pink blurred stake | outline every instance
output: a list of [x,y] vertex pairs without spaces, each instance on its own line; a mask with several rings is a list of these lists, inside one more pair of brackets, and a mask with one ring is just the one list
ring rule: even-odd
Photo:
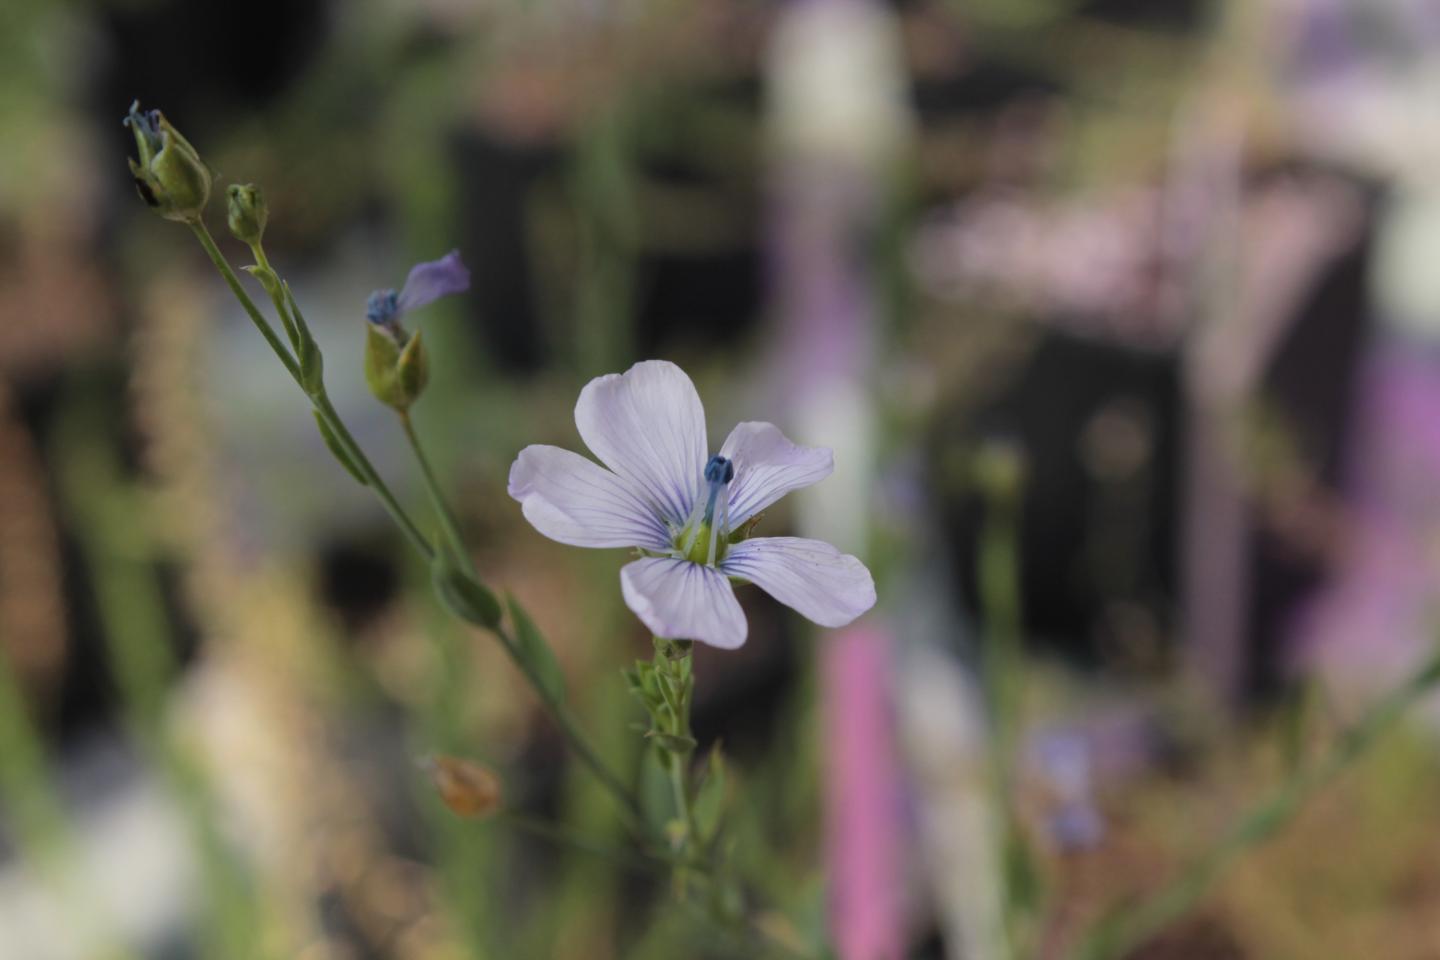
[[[785,7],[769,51],[769,131],[776,161],[771,180],[773,294],[781,325],[773,383],[798,442],[828,445],[844,469],[798,499],[800,534],[823,538],[864,558],[875,469],[876,425],[868,384],[874,361],[874,308],[863,238],[874,225],[886,169],[905,147],[911,126],[894,21],[880,5],[864,0],[796,0]],[[904,951],[903,831],[890,678],[891,636],[870,620],[818,638],[825,762],[826,852],[831,937],[841,960],[899,960]]]
[[902,851],[898,820],[900,771],[896,762],[894,717],[890,705],[889,634],[870,626],[856,624],[826,638],[822,664],[822,715],[827,746],[825,776],[827,806],[826,847],[831,884],[829,905],[833,939],[841,960],[899,960],[903,942]]
[[1347,702],[1371,700],[1411,672],[1431,648],[1440,565],[1434,545],[1440,535],[1440,498],[1435,481],[1440,477],[1440,367],[1428,345],[1390,330],[1364,364],[1358,415],[1361,425],[1351,457],[1353,495],[1345,545],[1332,580],[1297,618],[1292,655],[1297,668],[1319,670],[1338,699]]

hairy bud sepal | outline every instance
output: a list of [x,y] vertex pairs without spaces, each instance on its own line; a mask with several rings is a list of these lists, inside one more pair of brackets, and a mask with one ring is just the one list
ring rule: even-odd
[[383,403],[400,412],[406,412],[423,392],[428,382],[428,358],[419,332],[407,337],[389,327],[367,323],[367,339],[365,355],[365,377],[372,394]]
[[227,223],[231,233],[236,239],[251,246],[261,244],[268,219],[268,208],[262,192],[255,184],[233,184],[227,188]]

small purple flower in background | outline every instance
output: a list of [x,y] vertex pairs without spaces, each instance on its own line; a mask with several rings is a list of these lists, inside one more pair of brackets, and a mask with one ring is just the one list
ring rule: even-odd
[[1056,731],[1041,736],[1033,746],[1033,763],[1051,795],[1052,804],[1046,822],[1051,838],[1063,851],[1074,851],[1094,848],[1104,839],[1105,823],[1094,803],[1092,746],[1084,733],[1073,731]]
[[638,363],[625,373],[596,377],[581,392],[574,415],[582,439],[608,470],[578,454],[554,446],[532,445],[521,451],[509,474],[509,494],[521,503],[525,518],[543,534],[562,543],[595,548],[638,547],[645,556],[624,566],[620,577],[626,605],[659,637],[700,641],[725,649],[739,648],[746,638],[748,625],[729,581],[748,581],[818,624],[831,628],[846,625],[871,608],[877,599],[871,574],[859,560],[821,541],[793,537],[747,538],[760,512],[791,491],[816,483],[833,472],[831,451],[794,445],[771,423],[747,422],[737,425],[716,454],[709,457],[703,406],[689,377],[671,362],[654,360]]
[[[392,288],[376,290],[370,296],[367,305],[367,320],[394,335],[400,334],[399,318],[407,313],[427,305],[442,297],[463,292],[469,288],[470,274],[460,258],[458,250],[453,250],[441,259],[417,264],[412,268],[402,289],[398,292]],[[397,336],[402,341],[409,337]]]

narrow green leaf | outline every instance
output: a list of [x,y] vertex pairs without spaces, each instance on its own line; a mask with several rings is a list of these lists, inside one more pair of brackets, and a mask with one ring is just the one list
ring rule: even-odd
[[543,692],[553,704],[565,701],[565,684],[563,672],[550,647],[528,614],[512,594],[506,593],[507,606],[515,629],[515,640],[518,658],[530,666],[531,671],[543,688]]
[[728,806],[726,767],[721,749],[717,744],[709,753],[696,795],[694,813],[702,843],[709,844],[719,832]]
[[338,439],[317,409],[313,411],[318,429],[326,446],[335,458],[357,482],[364,486],[368,486],[368,482],[340,443]]
[[[293,328],[291,334],[300,363],[302,372],[302,386],[313,396],[323,391],[323,357],[287,281],[280,278],[279,282],[285,303],[287,303],[292,317]],[[315,358],[309,363],[313,369],[312,373],[307,373],[306,352],[313,352]]]
[[697,741],[690,737],[658,731],[653,731],[648,734],[648,738],[656,743],[661,749],[674,754],[681,755],[689,754],[697,745]]
[[300,368],[302,388],[312,397],[318,397],[324,393],[323,372],[323,355],[318,344],[306,326],[298,325],[296,330],[298,359]]
[[656,672],[655,677],[658,682],[659,691],[666,706],[668,706],[673,714],[677,716],[681,714],[682,694],[677,687],[676,681],[670,676],[662,672]]
[[436,553],[432,566],[432,578],[437,594],[445,606],[458,618],[482,627],[493,629],[499,625],[501,618],[501,608],[494,594],[462,569],[448,549],[442,544]]

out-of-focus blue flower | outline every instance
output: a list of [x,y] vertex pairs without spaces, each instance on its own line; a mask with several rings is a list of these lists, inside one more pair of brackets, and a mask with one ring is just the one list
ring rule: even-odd
[[458,250],[453,250],[440,259],[416,264],[411,270],[404,285],[398,292],[392,288],[376,290],[371,294],[367,303],[367,320],[394,333],[398,328],[399,317],[427,305],[442,297],[463,292],[470,287],[470,272],[461,260]]
[[1035,765],[1053,796],[1054,804],[1045,821],[1052,839],[1061,849],[1071,851],[1093,848],[1104,839],[1105,821],[1094,804],[1092,776],[1093,760],[1091,746],[1084,734],[1072,731],[1055,731],[1040,737],[1033,747]]

